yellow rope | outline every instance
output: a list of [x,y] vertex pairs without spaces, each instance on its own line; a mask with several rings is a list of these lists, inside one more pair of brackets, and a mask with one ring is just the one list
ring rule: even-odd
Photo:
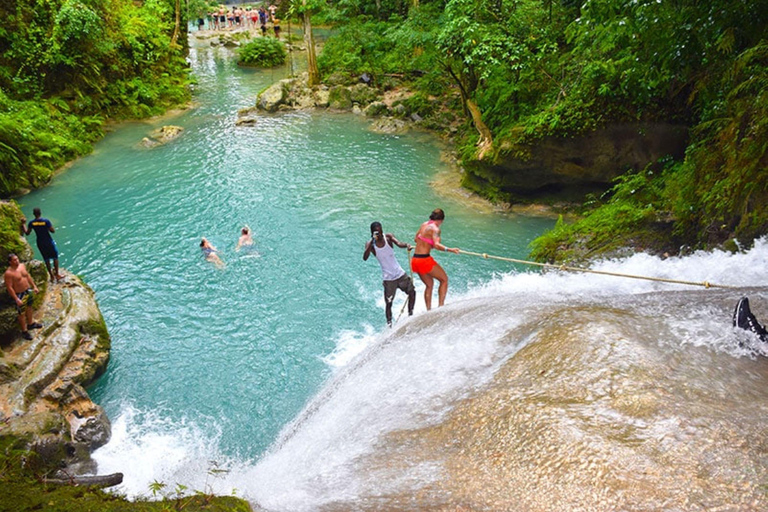
[[529,265],[539,266],[545,268],[567,271],[582,272],[636,279],[640,279],[660,282],[698,286],[702,286],[706,288],[723,288],[734,289],[737,287],[710,283],[706,281],[700,282],[695,282],[662,278],[643,276],[628,274],[572,267],[564,265],[556,265],[490,255],[483,253],[477,253],[463,250],[459,250],[459,254],[463,254],[481,257],[485,259],[493,259]]

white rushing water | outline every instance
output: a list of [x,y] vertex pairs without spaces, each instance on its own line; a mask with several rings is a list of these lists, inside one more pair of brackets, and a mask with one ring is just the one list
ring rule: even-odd
[[[733,286],[738,290],[711,289],[584,273],[552,272],[508,273],[459,294],[450,293],[445,307],[430,312],[420,311],[391,330],[344,331],[337,340],[336,348],[323,359],[334,372],[326,384],[297,417],[287,425],[266,455],[255,460],[221,455],[216,439],[183,422],[169,423],[159,414],[142,414],[127,405],[114,421],[112,442],[94,454],[101,474],[120,470],[127,476],[121,490],[131,495],[146,495],[153,480],[226,494],[234,492],[270,510],[311,511],[337,503],[361,502],[372,497],[412,495],[444,478],[446,470],[439,456],[425,458],[400,454],[406,465],[386,468],[370,464],[380,453],[390,457],[389,439],[398,432],[430,428],[445,422],[456,406],[490,384],[501,367],[511,363],[542,328],[568,330],[567,312],[579,307],[587,311],[574,329],[582,329],[592,307],[620,307],[628,325],[637,322],[658,350],[687,357],[712,354],[714,368],[729,360],[756,361],[755,351],[766,353],[754,336],[731,328],[731,308],[739,297],[748,293],[757,318],[768,320],[768,242],[760,239],[750,251],[734,254],[718,251],[664,259],[643,254],[594,264],[596,270]],[[594,325],[590,336],[601,338],[614,328]],[[587,387],[595,375],[586,369],[578,378]],[[227,473],[210,473],[210,468],[227,468]],[[659,335],[649,332],[656,321],[659,326]],[[768,403],[768,396],[755,398]]]

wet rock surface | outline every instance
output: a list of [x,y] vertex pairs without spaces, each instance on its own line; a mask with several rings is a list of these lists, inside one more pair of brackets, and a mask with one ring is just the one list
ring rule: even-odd
[[110,423],[102,408],[91,401],[85,389],[105,370],[109,359],[110,341],[105,325],[92,291],[74,275],[64,272],[65,278],[56,283],[50,283],[40,306],[35,312],[34,319],[44,325],[41,329],[32,331],[34,338],[28,341],[19,336],[3,346],[0,356],[0,373],[4,376],[0,381],[0,436],[9,435],[25,439],[29,447],[42,453],[46,458],[59,459],[64,463],[87,460],[90,451],[108,442],[111,432]]

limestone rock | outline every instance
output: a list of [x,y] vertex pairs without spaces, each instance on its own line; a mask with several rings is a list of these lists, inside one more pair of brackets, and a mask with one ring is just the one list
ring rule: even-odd
[[350,110],[352,106],[352,94],[349,88],[342,86],[335,86],[330,89],[329,96],[329,106],[331,109],[342,110]]
[[384,116],[389,114],[389,110],[387,106],[384,102],[378,101],[374,101],[367,106],[364,110],[364,114],[368,117],[377,117]]
[[617,176],[631,169],[641,169],[667,155],[682,159],[687,142],[687,127],[662,123],[631,123],[611,126],[579,137],[568,138],[546,137],[528,149],[528,158],[516,157],[512,147],[507,149],[497,161],[490,163],[479,161],[466,165],[466,170],[479,179],[501,191],[525,195],[545,188],[590,185],[607,188]]
[[140,146],[149,149],[165,144],[175,139],[180,136],[184,129],[181,126],[167,125],[153,131],[140,142]]
[[252,126],[256,124],[258,120],[258,108],[252,107],[238,110],[237,117],[235,124],[237,126]]
[[85,390],[105,369],[109,359],[110,339],[92,290],[81,282],[78,278],[62,269],[65,278],[57,283],[51,284],[34,316],[44,327],[35,331],[33,340],[29,341],[18,338],[4,348],[0,361],[3,377],[0,381],[0,436],[10,434],[26,440],[29,447],[67,459],[88,457],[88,452],[107,442],[111,433],[109,421],[102,409],[91,401]]
[[359,105],[363,108],[376,100],[378,95],[376,89],[364,83],[360,83],[350,87],[350,93],[351,101]]
[[260,94],[257,99],[257,108],[269,112],[276,112],[280,106],[286,101],[288,91],[291,81],[290,79],[285,79],[277,82],[268,88]]
[[168,125],[160,128],[150,133],[150,137],[155,140],[163,144],[175,139],[182,133],[184,129],[180,126]]
[[402,133],[408,129],[406,122],[400,119],[388,117],[384,117],[375,120],[371,126],[371,131],[378,133],[391,134]]

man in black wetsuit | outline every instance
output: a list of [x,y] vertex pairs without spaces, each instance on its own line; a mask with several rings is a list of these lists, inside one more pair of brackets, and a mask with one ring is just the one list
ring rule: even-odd
[[[59,273],[58,253],[56,245],[50,234],[56,231],[49,220],[41,217],[41,212],[40,208],[34,208],[33,211],[35,218],[26,225],[26,219],[23,219],[22,229],[25,235],[29,235],[34,230],[36,234],[37,245],[49,273],[52,282],[64,278]],[[54,266],[52,271],[50,260],[53,260]]]

